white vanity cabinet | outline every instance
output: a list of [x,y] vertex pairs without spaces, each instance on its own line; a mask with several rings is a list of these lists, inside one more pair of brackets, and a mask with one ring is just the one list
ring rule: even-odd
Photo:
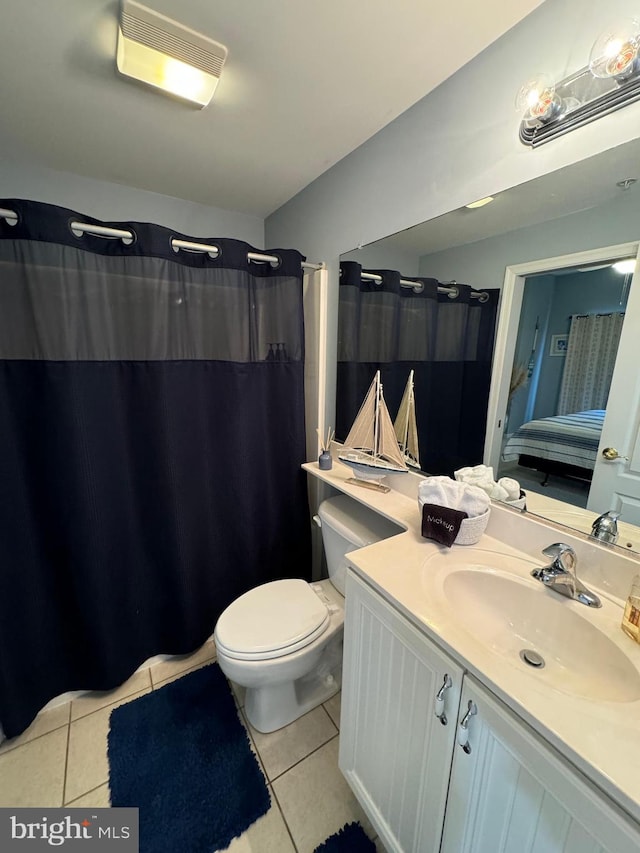
[[465,673],[459,716],[459,722],[470,708],[476,712],[468,717],[467,752],[457,743],[454,749],[441,853],[632,853],[640,851],[640,833],[606,796],[594,789],[582,775],[572,768],[527,725],[472,677]]
[[[348,573],[340,753],[340,767],[388,850],[401,853],[626,853],[640,851],[640,829],[529,727],[353,572]],[[452,686],[444,691],[446,726],[435,715],[434,699],[447,674]],[[468,737],[466,751],[459,743]],[[466,730],[460,728],[466,714]]]
[[[463,670],[431,643],[380,596],[349,571],[347,583],[340,748],[339,764],[352,789],[373,823],[387,850],[430,853],[439,849],[462,684]],[[444,685],[442,696],[442,722],[435,714],[434,698]]]

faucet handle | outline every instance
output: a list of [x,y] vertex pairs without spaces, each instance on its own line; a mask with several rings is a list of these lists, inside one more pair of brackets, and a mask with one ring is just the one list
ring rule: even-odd
[[603,513],[594,520],[592,527],[604,522],[611,522],[615,525],[616,520],[622,515],[619,511],[610,510]]
[[592,525],[591,537],[606,542],[614,544],[617,540],[618,536],[617,520],[621,514],[619,511],[609,510],[596,518]]
[[575,569],[577,561],[576,553],[572,547],[564,543],[555,543],[543,549],[542,553],[546,556],[553,558],[552,566],[567,572],[575,573]]

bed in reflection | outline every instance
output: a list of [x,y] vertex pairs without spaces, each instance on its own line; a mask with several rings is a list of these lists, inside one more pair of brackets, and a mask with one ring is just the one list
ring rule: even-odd
[[538,419],[524,423],[509,439],[505,445],[502,456],[504,462],[517,460],[519,465],[539,471],[545,475],[544,484],[550,474],[574,477],[590,481],[593,473],[605,414],[605,410],[591,410],[581,412]]

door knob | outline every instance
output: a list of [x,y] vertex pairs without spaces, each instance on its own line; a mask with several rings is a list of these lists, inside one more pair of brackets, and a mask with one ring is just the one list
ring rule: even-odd
[[619,459],[628,461],[628,457],[620,455],[616,449],[612,447],[603,448],[602,455],[607,461],[613,461]]

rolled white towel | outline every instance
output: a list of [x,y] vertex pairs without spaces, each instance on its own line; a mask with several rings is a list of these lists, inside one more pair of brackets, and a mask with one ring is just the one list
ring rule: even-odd
[[490,505],[490,497],[481,489],[462,482],[457,482],[446,476],[427,477],[419,484],[418,495],[420,504],[429,503],[445,506],[465,512],[470,518],[484,513]]
[[468,478],[473,476],[473,468],[469,466],[456,470],[454,473],[454,477],[456,481],[463,482],[467,482]]
[[489,479],[492,481],[494,480],[494,474],[492,466],[487,466],[483,464],[480,464],[475,466],[469,466],[461,468],[454,472],[454,476],[456,480],[475,484],[476,481],[481,480],[483,481]]
[[495,500],[501,501],[505,501],[509,499],[507,490],[499,483],[494,483],[493,488],[490,494],[490,497]]
[[517,500],[520,496],[520,485],[517,480],[507,477],[503,477],[498,480],[498,485],[502,487],[507,492],[507,496],[506,500]]
[[418,491],[419,499],[422,503],[431,503],[442,506],[447,506],[452,508],[456,508],[460,495],[460,489],[462,485],[445,476],[435,476],[427,478],[420,483]]
[[456,508],[467,513],[470,519],[471,518],[484,514],[490,505],[490,499],[486,492],[475,486],[465,484],[464,490],[458,505]]
[[492,493],[495,487],[495,482],[488,478],[484,478],[480,477],[480,478],[470,480],[465,482],[466,485],[472,486],[480,489],[486,493],[490,497],[492,497]]

